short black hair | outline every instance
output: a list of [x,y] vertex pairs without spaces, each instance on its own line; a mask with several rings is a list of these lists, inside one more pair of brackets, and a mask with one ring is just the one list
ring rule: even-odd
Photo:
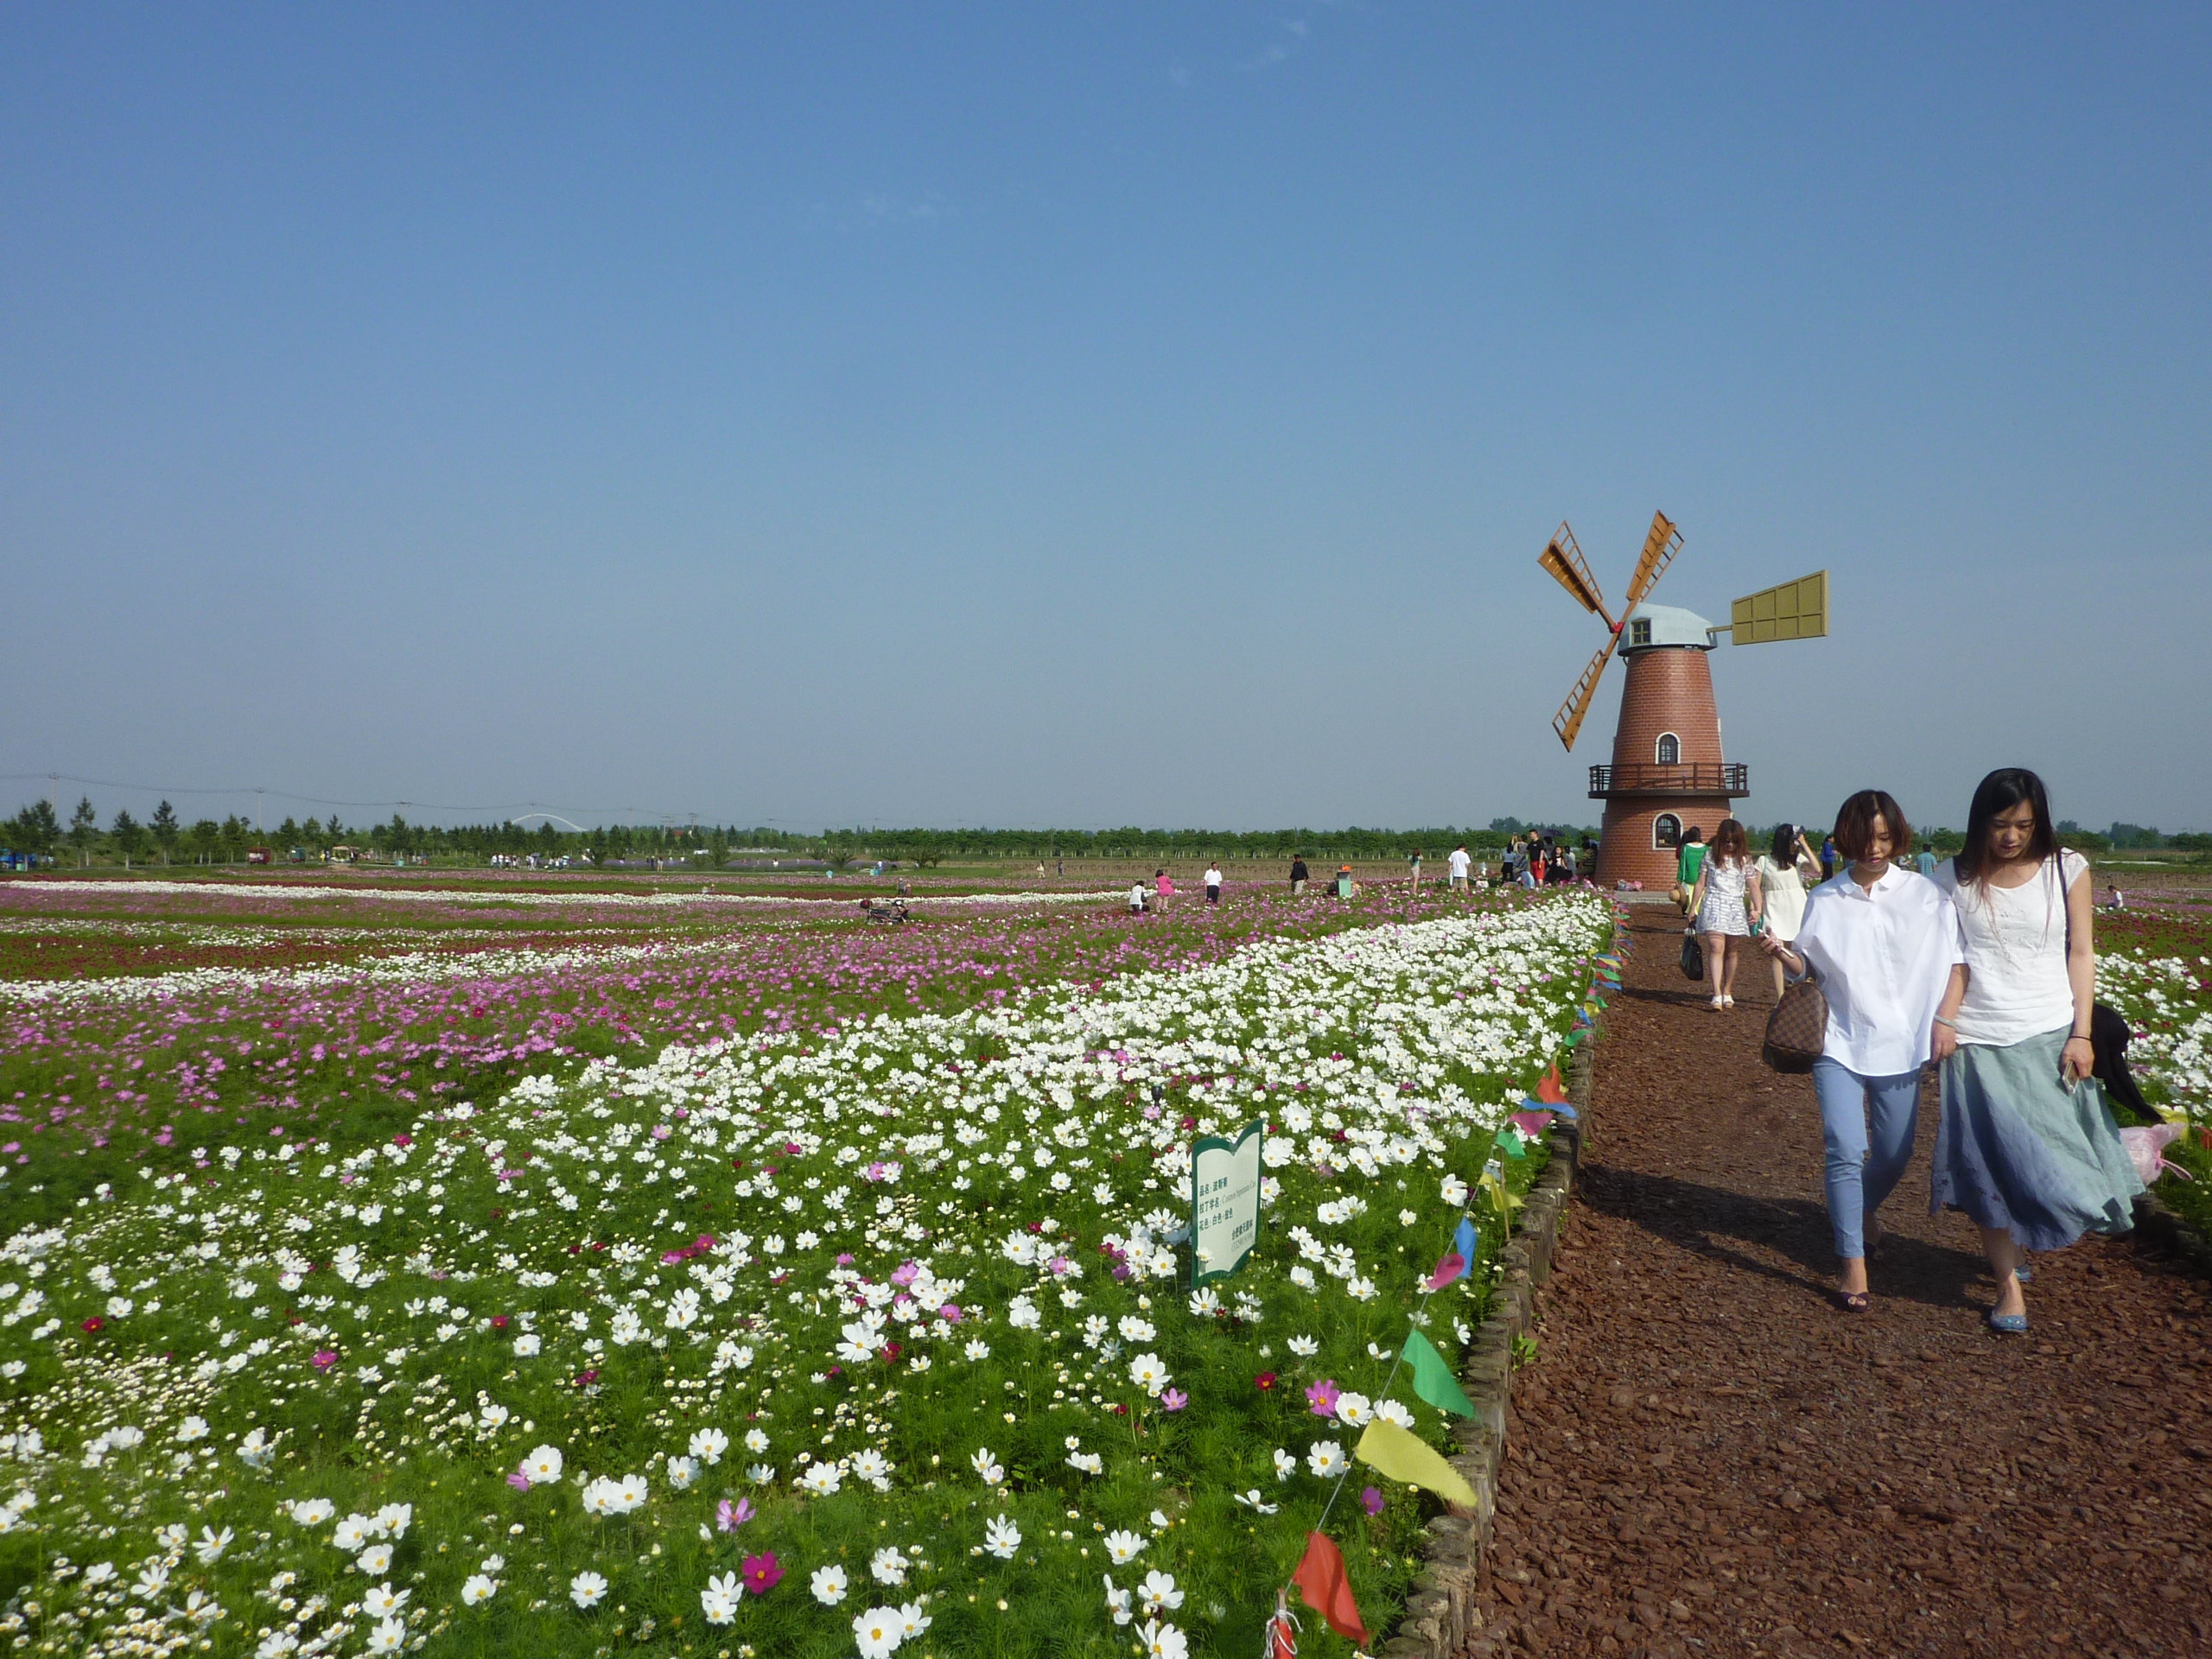
[[1885,822],[1893,855],[1910,848],[1913,832],[1894,798],[1885,791],[1869,789],[1855,792],[1840,806],[1833,833],[1837,849],[1854,863],[1863,859],[1870,845],[1873,822],[1878,816]]

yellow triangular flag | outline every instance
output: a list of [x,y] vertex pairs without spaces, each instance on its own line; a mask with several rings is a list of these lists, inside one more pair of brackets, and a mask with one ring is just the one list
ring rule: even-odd
[[1440,1454],[1409,1432],[1390,1422],[1376,1419],[1369,1425],[1354,1448],[1354,1456],[1388,1478],[1427,1489],[1452,1503],[1472,1509],[1478,1501],[1473,1489]]

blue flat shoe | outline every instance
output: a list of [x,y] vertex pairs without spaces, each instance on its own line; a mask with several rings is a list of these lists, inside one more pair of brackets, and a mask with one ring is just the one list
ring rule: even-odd
[[2010,1335],[2024,1335],[2030,1327],[2026,1314],[2004,1314],[1993,1312],[1987,1318],[1988,1327],[1994,1332]]
[[2024,1286],[2032,1282],[2033,1274],[2031,1268],[2024,1262],[2016,1266],[2013,1271],[2015,1279]]

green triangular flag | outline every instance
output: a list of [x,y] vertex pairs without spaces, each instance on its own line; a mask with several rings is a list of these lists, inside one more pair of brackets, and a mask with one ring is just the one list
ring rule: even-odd
[[1417,1329],[1409,1331],[1403,1350],[1403,1358],[1411,1369],[1413,1388],[1417,1396],[1438,1409],[1471,1418],[1476,1412],[1457,1382],[1448,1363],[1428,1339]]

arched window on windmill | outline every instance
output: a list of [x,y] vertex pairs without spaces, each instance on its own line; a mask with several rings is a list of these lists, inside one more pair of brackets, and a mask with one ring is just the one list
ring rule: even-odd
[[1681,820],[1673,813],[1662,813],[1655,818],[1653,825],[1653,844],[1656,849],[1675,849],[1681,845],[1682,832]]
[[1662,734],[1657,739],[1656,747],[1656,763],[1662,766],[1675,766],[1681,763],[1681,743],[1678,734],[1669,732]]

